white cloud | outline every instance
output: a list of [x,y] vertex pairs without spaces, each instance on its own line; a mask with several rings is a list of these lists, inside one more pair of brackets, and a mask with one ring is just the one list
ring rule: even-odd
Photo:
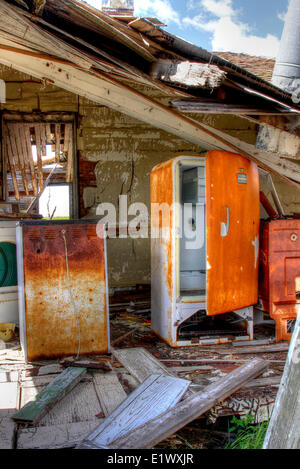
[[201,0],[198,4],[198,8],[201,8],[201,13],[191,18],[186,16],[182,21],[185,26],[191,26],[211,33],[212,50],[217,51],[227,51],[269,57],[276,57],[279,46],[279,40],[275,35],[268,34],[263,38],[252,33],[251,26],[238,20],[238,11],[233,8],[233,0]]
[[277,14],[277,16],[281,21],[285,22],[287,16],[288,10],[290,4],[290,0],[288,1],[288,5],[286,11],[280,12]]
[[178,13],[171,5],[169,0],[135,0],[135,15],[140,16],[155,16],[160,20],[168,24],[173,22],[180,26],[180,18]]

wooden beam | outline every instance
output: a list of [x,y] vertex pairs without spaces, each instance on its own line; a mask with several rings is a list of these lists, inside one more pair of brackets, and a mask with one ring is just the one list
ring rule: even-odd
[[220,402],[224,400],[252,379],[261,374],[267,368],[268,364],[265,360],[254,359],[250,364],[243,365],[219,380],[208,386],[201,392],[193,394],[189,397],[179,403],[173,408],[154,418],[149,422],[125,434],[108,446],[110,448],[134,449],[147,448],[153,448],[155,445],[164,440],[195,419],[199,417]]
[[190,99],[175,99],[171,101],[172,106],[182,112],[188,113],[205,114],[242,114],[270,116],[280,116],[286,114],[290,115],[292,113],[285,110],[287,109],[275,104],[271,105],[268,107],[260,107],[256,104],[246,103],[240,103],[226,102],[219,100],[214,100],[206,98],[194,98]]
[[287,358],[278,393],[276,399],[272,415],[264,443],[264,449],[300,449],[300,391],[299,387],[300,377],[300,313],[298,316],[291,341]]
[[25,58],[23,54],[17,51],[3,49],[0,58],[0,62],[8,66],[39,78],[46,78],[50,80],[57,86],[123,113],[173,134],[197,145],[203,149],[220,149],[239,153],[258,164],[262,168],[275,174],[280,178],[300,189],[300,185],[288,178],[300,179],[300,169],[295,176],[291,170],[287,171],[284,165],[278,167],[274,164],[269,163],[270,156],[265,152],[257,150],[254,145],[246,144],[222,132],[183,116],[169,109],[165,106],[120,83],[112,78],[98,71],[88,72],[69,65],[58,64],[51,60],[29,56]]
[[271,127],[289,133],[289,134],[300,138],[300,117],[297,115],[261,115],[257,116],[241,115],[240,117],[244,118],[248,120],[257,124],[258,125]]

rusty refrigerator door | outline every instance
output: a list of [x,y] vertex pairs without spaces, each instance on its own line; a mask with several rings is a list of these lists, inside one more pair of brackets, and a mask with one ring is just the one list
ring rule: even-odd
[[207,235],[207,315],[216,315],[246,307],[257,303],[258,299],[259,236],[259,179],[257,166],[253,163],[239,155],[221,151],[210,151],[207,155],[206,161]]
[[106,246],[104,236],[97,236],[103,232],[103,226],[91,221],[37,221],[19,222],[17,229],[17,247],[19,298],[20,330],[21,344],[27,361],[31,361],[44,358],[53,358],[81,354],[101,354],[109,352],[109,330]]

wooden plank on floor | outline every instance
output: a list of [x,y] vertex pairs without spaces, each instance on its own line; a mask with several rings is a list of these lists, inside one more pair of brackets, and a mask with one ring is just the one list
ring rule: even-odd
[[93,421],[75,422],[75,423],[50,426],[27,428],[18,431],[17,445],[17,449],[49,449],[72,448],[79,444],[85,436],[95,429],[95,427],[102,421],[97,418],[97,422]]
[[111,375],[95,373],[93,378],[97,395],[100,402],[103,413],[107,417],[128,397],[122,386],[117,376],[118,375]]
[[281,382],[275,403],[272,415],[264,443],[264,449],[300,449],[300,390],[299,386],[300,378],[300,315],[299,313],[297,319],[292,337],[288,354]]
[[[103,411],[91,377],[90,381],[85,381],[79,382],[73,390],[72,390],[64,397],[38,422],[37,426],[52,426],[83,421],[90,421],[95,420],[96,423],[98,420],[96,416]],[[28,383],[22,383],[21,398],[21,405],[24,405],[35,398],[38,393],[43,389],[43,386],[38,386],[38,385],[29,387],[22,385]]]
[[180,429],[209,410],[218,403],[232,394],[247,382],[259,375],[267,368],[268,363],[263,360],[257,359],[253,359],[249,364],[243,365],[207,387],[199,393],[192,395],[178,404],[174,407],[155,417],[149,422],[141,426],[132,429],[106,447],[117,449],[117,448],[128,449],[152,448],[157,444],[175,433]]
[[111,444],[123,435],[128,433],[148,422],[165,411],[174,407],[181,399],[189,387],[189,381],[184,380],[170,376],[158,375],[151,375],[133,392],[128,397],[106,420],[79,445],[79,448],[103,448]]
[[16,427],[16,424],[9,418],[0,418],[0,450],[9,449],[13,449],[14,439]]
[[224,350],[220,351],[216,350],[217,353],[222,354],[230,355],[231,354],[237,355],[244,354],[268,353],[284,352],[288,351],[289,347],[289,343],[276,343],[278,344],[264,345],[260,346],[240,347],[241,348],[236,347],[233,349]]
[[126,349],[121,349],[113,350],[113,354],[117,359],[140,383],[144,382],[147,378],[153,374],[162,374],[172,376],[176,376],[174,373],[161,363],[147,351],[143,348],[130,348]]
[[13,414],[18,410],[19,406],[19,386],[18,382],[2,382],[0,385],[0,418],[9,416]]
[[59,375],[36,396],[34,400],[29,402],[11,417],[17,422],[22,423],[37,424],[48,411],[72,389],[79,382],[86,372],[86,368],[76,368],[70,367],[65,370]]

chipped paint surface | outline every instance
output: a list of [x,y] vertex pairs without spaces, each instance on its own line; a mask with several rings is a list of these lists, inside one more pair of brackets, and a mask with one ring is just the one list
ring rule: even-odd
[[[104,353],[108,351],[108,336],[107,307],[104,240],[96,236],[96,224],[68,225],[51,225],[23,226],[24,275],[25,293],[27,352],[28,360],[66,356],[76,354],[78,350],[78,333],[80,336],[80,354]],[[65,243],[62,233],[64,229],[66,238],[69,273],[68,278]],[[77,320],[77,313],[79,318],[79,330]]]
[[276,322],[276,340],[290,340],[292,334],[288,330],[287,320],[295,320],[300,309],[300,301],[297,297],[300,278],[300,220],[273,220],[269,222],[264,222],[261,227],[260,274],[260,295],[263,307]]
[[[1,104],[1,110],[32,112],[36,110],[41,112],[62,111],[78,113],[77,148],[80,154],[79,163],[80,217],[95,218],[97,204],[104,201],[116,204],[120,194],[128,194],[132,202],[144,202],[150,209],[150,171],[155,165],[181,154],[198,155],[202,149],[166,132],[158,130],[134,119],[54,86],[48,83],[46,84],[27,75],[4,66],[0,65],[0,78],[7,81],[7,99],[5,104]],[[110,286],[128,286],[143,282],[150,283],[150,239],[125,240],[108,240],[109,276]],[[191,114],[192,118],[226,132],[248,143],[255,143],[257,132],[256,125],[237,116]],[[300,202],[298,194],[291,187],[275,179],[275,183],[286,213],[300,212]],[[134,88],[164,104],[169,105],[169,99],[160,91],[136,84]],[[127,259],[129,264],[125,272],[121,272],[120,267]],[[119,174],[129,174],[128,178],[120,180]]]

